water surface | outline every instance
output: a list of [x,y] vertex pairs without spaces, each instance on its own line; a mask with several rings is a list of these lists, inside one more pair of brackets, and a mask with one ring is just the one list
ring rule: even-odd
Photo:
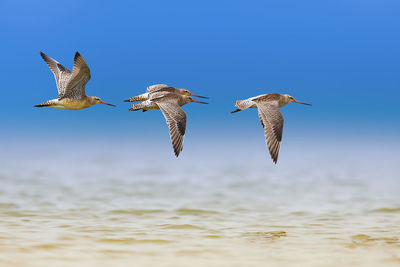
[[[205,152],[184,155],[177,160],[166,154],[135,155],[134,151],[120,147],[103,154],[102,149],[75,154],[72,146],[56,155],[40,152],[35,153],[35,148],[8,148],[2,154],[3,160],[0,164],[0,265],[13,266],[201,266],[400,266],[400,168],[398,164],[399,154],[396,150],[377,150],[369,155],[367,150],[353,150],[343,154],[340,149],[299,155],[304,148],[294,148],[290,153],[286,150],[278,166],[274,166],[262,151],[239,157],[234,153],[224,152],[210,156]],[[386,160],[375,160],[379,153],[385,156]]]

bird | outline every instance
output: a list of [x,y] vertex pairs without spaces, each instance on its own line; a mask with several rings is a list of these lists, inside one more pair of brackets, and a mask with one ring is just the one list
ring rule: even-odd
[[184,138],[185,133],[186,129],[186,124],[187,116],[181,107],[186,104],[192,102],[204,104],[208,104],[208,103],[195,100],[190,96],[178,94],[163,91],[151,93],[149,99],[137,104],[133,104],[129,111],[136,111],[141,110],[144,112],[153,109],[160,109],[164,116],[169,128],[170,136],[175,156],[178,157],[183,148]]
[[291,95],[285,94],[271,93],[253,97],[243,100],[237,100],[234,105],[238,108],[230,113],[235,113],[244,110],[248,108],[257,108],[260,121],[264,130],[265,137],[268,148],[272,159],[275,164],[277,163],[282,138],[284,118],[280,111],[280,108],[292,102],[311,106],[311,104],[306,103],[295,100]]
[[47,64],[53,73],[55,78],[59,94],[57,99],[53,99],[34,106],[35,107],[46,107],[71,110],[81,110],[79,109],[87,108],[100,103],[111,106],[116,106],[111,104],[104,102],[97,96],[87,96],[85,93],[85,86],[91,77],[89,68],[86,62],[79,52],[76,52],[74,59],[73,71],[71,72],[57,61],[49,57],[40,51],[40,55]]
[[208,97],[196,95],[191,93],[190,91],[184,88],[177,88],[169,86],[165,84],[157,84],[147,87],[146,93],[124,100],[124,102],[134,102],[145,101],[149,99],[151,94],[158,92],[167,92],[184,95],[191,96],[208,99]]

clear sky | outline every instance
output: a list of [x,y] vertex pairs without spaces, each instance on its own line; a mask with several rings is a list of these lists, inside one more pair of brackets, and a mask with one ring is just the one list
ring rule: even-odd
[[[400,1],[351,0],[299,1],[80,1],[16,1],[2,0],[0,4],[1,60],[0,68],[1,74],[2,100],[0,111],[3,132],[11,136],[29,136],[46,132],[58,136],[72,132],[83,132],[100,135],[106,131],[140,136],[152,136],[151,129],[167,136],[168,132],[160,112],[128,112],[129,104],[121,101],[143,92],[148,85],[159,83],[188,88],[194,93],[211,97],[210,105],[190,104],[183,107],[188,114],[190,134],[205,132],[204,136],[212,137],[212,133],[257,132],[260,137],[262,133],[255,110],[230,115],[235,100],[272,92],[289,93],[299,100],[312,103],[312,107],[294,104],[284,107],[282,111],[285,117],[285,135],[309,134],[316,136],[339,133],[342,137],[348,134],[398,135],[400,122],[399,94],[400,80]],[[53,76],[38,52],[42,51],[72,70],[74,52],[79,51],[90,65],[92,77],[86,88],[86,94],[100,96],[104,101],[117,104],[117,108],[101,105],[78,111],[33,108],[33,105],[57,97],[57,90]]]

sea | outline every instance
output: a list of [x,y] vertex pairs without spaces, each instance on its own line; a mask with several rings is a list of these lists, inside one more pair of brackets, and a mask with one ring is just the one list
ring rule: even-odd
[[273,164],[263,142],[232,142],[200,144],[187,144],[179,158],[175,158],[169,143],[132,145],[126,142],[80,142],[78,141],[3,143],[0,156],[0,266],[244,266],[302,266],[306,267],[341,266],[400,266],[400,145],[387,142],[320,142],[312,145],[296,142],[283,143],[278,164]]

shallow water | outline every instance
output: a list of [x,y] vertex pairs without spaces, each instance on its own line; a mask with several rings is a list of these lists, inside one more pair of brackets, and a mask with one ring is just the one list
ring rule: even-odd
[[[297,157],[303,148],[293,149],[292,156],[283,156],[282,162],[276,167],[262,154],[248,154],[245,161],[230,153],[208,156],[188,153],[181,159],[158,162],[153,158],[162,158],[167,155],[137,157],[121,148],[110,153],[86,152],[72,158],[72,151],[65,151],[57,156],[34,152],[34,148],[15,149],[11,147],[2,156],[0,175],[0,266],[101,266],[120,265],[135,266],[395,266],[400,265],[400,171],[398,150],[379,151],[366,155],[364,150],[348,152],[344,157],[339,149],[320,157],[320,153]],[[388,160],[375,161],[377,152],[386,155]]]

